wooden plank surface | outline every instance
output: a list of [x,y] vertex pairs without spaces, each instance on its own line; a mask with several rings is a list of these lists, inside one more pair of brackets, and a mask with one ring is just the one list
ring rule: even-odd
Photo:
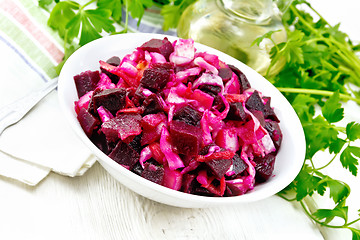
[[120,184],[112,177],[97,163],[82,177],[71,178],[52,173],[36,187],[32,187],[0,177],[0,239],[10,240],[15,239],[78,239],[178,239],[287,239],[323,239],[319,231],[299,209],[297,205],[291,204],[276,196],[251,204],[243,204],[238,206],[203,209],[187,209],[172,207],[157,203],[139,196]]

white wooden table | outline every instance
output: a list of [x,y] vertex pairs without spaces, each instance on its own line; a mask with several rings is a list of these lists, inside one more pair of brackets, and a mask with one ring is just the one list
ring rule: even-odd
[[[276,196],[259,202],[231,207],[204,209],[185,209],[172,207],[160,204],[144,198],[127,189],[110,176],[97,162],[84,176],[72,178],[52,173],[36,187],[31,187],[21,183],[0,177],[0,239],[13,240],[74,239],[78,240],[103,239],[242,239],[250,240],[265,239],[307,239],[311,240],[324,239],[316,225],[310,221],[297,204],[289,203]],[[360,5],[357,0],[345,0],[341,1],[331,0],[312,0],[313,4],[331,23],[342,22],[342,28],[355,39],[360,39],[360,32],[358,25],[360,18]]]
[[287,239],[291,236],[295,239],[323,239],[315,225],[295,206],[275,196],[261,202],[230,207],[203,209],[185,209],[172,207],[160,204],[144,198],[127,189],[111,177],[97,162],[83,177],[71,178],[52,173],[41,183],[35,188],[5,179],[0,179],[0,239],[8,240],[13,239],[74,239],[78,240],[101,239],[255,239]]

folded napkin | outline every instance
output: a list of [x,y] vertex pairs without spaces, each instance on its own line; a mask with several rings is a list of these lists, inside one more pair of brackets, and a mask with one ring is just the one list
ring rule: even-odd
[[[76,176],[81,175],[97,161],[92,154],[71,130],[60,110],[56,90],[54,90],[30,111],[21,121],[5,130],[0,136],[0,175],[18,180],[30,185],[36,185],[52,171],[68,176]],[[63,52],[55,35],[46,25],[46,17],[39,7],[30,1],[21,2],[5,0],[0,0],[0,19],[1,23],[0,30],[0,67],[1,71],[0,86],[0,108],[31,92],[39,89],[55,75],[54,67],[62,60]]]

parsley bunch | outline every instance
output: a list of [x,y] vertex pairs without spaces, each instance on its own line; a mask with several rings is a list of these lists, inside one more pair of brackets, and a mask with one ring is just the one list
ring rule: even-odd
[[[59,73],[66,59],[78,48],[94,40],[102,37],[107,34],[116,34],[128,32],[128,18],[130,14],[134,19],[138,19],[138,25],[139,25],[146,9],[154,6],[159,8],[164,19],[163,29],[166,30],[176,27],[179,21],[181,15],[188,5],[196,1],[194,0],[90,0],[82,4],[76,1],[66,0],[61,1],[57,0],[39,0],[39,6],[50,12],[48,21],[48,25],[55,30],[64,41],[64,50],[65,54],[63,62],[57,66],[57,72]],[[125,12],[125,16],[123,16],[122,8]],[[120,26],[120,30],[115,28]]]
[[[271,63],[266,76],[288,99],[300,118],[306,136],[306,156],[302,169],[294,181],[278,195],[290,201],[298,201],[311,219],[321,226],[332,228],[345,228],[350,230],[354,239],[360,239],[360,230],[351,226],[360,219],[348,220],[348,208],[346,201],[350,194],[350,186],[334,176],[326,175],[324,170],[335,161],[340,161],[342,167],[348,170],[350,174],[357,176],[360,156],[360,148],[353,143],[360,138],[360,124],[355,122],[343,123],[344,114],[343,101],[353,101],[360,105],[358,86],[360,86],[360,60],[355,53],[360,50],[360,45],[354,45],[346,34],[338,30],[340,25],[332,26],[306,1],[300,0],[293,2],[283,17],[283,21],[288,37],[287,41],[274,46],[271,51]],[[307,199],[315,196],[319,198],[332,198],[333,206],[328,209],[323,209],[307,205]],[[270,76],[270,71],[276,62],[283,60],[287,61],[284,67],[277,75]],[[316,158],[316,154],[323,151],[329,152],[331,157],[325,164]],[[270,39],[273,32],[269,32],[254,42],[259,44],[265,37]],[[342,219],[343,225],[336,224],[334,219]]]

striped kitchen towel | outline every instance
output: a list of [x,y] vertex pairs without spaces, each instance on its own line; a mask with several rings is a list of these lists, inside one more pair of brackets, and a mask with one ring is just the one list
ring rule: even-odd
[[[36,185],[52,171],[69,176],[81,175],[95,163],[95,158],[71,130],[61,113],[57,98],[57,92],[53,91],[45,98],[17,124],[6,129],[0,137],[0,175],[21,181],[30,185]],[[54,67],[63,59],[63,52],[62,43],[57,34],[47,27],[47,13],[37,6],[37,1],[25,0],[0,0],[0,66],[1,72],[0,85],[0,108],[33,91],[38,89],[44,84],[56,76]]]
[[[95,163],[95,158],[71,130],[61,113],[57,98],[57,92],[53,91],[29,112],[23,120],[5,130],[0,137],[0,175],[21,181],[30,185],[36,185],[52,171],[69,176],[76,176],[81,175]],[[37,0],[0,0],[0,68],[1,72],[0,85],[0,108],[31,92],[36,90],[56,76],[55,66],[62,61],[64,49],[63,44],[57,33],[47,26],[47,21],[49,17],[49,13],[39,7]],[[141,25],[137,26],[137,20],[130,17],[128,22],[129,26],[129,31],[134,32],[139,31],[153,33],[163,33],[161,29],[162,23],[157,9],[151,9],[144,14]],[[176,35],[176,31],[170,30],[164,33],[171,35]]]

